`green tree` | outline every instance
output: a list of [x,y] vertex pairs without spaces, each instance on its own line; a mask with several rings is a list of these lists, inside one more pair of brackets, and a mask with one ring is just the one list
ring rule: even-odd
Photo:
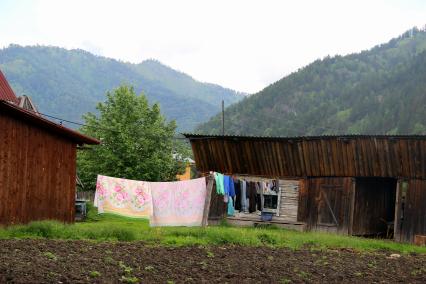
[[82,133],[100,139],[102,144],[78,152],[78,173],[86,188],[94,188],[97,174],[130,179],[152,181],[163,181],[174,180],[177,173],[183,172],[182,165],[174,157],[187,155],[182,144],[174,140],[176,125],[175,121],[167,122],[160,112],[160,107],[156,104],[150,107],[146,98],[143,94],[138,97],[131,86],[121,86],[107,94],[107,101],[97,104],[98,116],[90,112],[83,116],[86,125],[81,128]]

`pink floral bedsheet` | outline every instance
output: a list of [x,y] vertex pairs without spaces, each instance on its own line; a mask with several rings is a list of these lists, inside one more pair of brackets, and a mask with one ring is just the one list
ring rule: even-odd
[[198,179],[174,182],[151,182],[150,184],[152,195],[153,214],[150,220],[150,226],[201,226],[206,195],[206,187],[205,178],[200,178]]

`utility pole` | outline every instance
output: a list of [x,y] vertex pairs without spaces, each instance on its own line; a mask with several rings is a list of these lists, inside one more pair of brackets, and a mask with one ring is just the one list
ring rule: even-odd
[[224,100],[222,100],[222,136],[226,135],[225,134],[225,119],[224,104]]

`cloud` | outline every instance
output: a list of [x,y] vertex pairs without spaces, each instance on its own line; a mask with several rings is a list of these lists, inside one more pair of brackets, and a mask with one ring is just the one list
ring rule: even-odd
[[34,1],[8,1],[0,7],[0,45],[5,46],[10,43],[27,44],[46,44],[72,48],[81,48],[97,54],[137,63],[149,58],[155,58],[172,67],[189,74],[198,80],[216,83],[242,91],[253,93],[316,59],[327,55],[346,54],[363,50],[386,41],[413,26],[425,24],[426,3],[421,1],[392,1],[378,0],[340,1],[336,0],[324,1],[275,1],[225,0],[207,1],[194,0],[170,1],[165,0],[149,1],[133,1],[129,0],[111,1],[93,0],[89,1],[77,0],[69,1],[38,0]]

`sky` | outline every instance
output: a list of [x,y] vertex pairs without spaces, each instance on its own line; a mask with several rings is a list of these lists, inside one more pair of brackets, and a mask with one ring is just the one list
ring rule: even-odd
[[0,0],[0,49],[10,44],[31,45],[52,45],[69,49],[80,48],[95,54],[135,63],[148,59],[156,59],[173,68],[186,73],[200,81],[214,83],[243,92],[255,93],[272,83],[317,59],[335,55],[343,55],[368,49],[378,44],[386,42],[414,26],[423,27],[426,23],[426,0],[331,0],[313,1],[260,0],[256,1],[244,0],[158,0],[146,1],[116,0]]

